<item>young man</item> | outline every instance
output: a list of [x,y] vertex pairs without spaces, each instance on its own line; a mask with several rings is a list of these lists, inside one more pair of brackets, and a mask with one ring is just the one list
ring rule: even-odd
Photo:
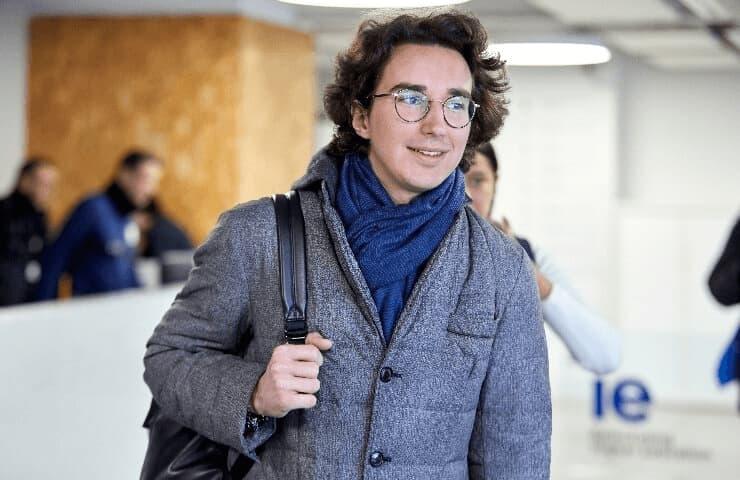
[[549,479],[551,417],[546,348],[536,285],[525,252],[466,206],[463,175],[476,145],[496,134],[506,112],[502,95],[507,85],[501,61],[486,57],[487,36],[478,19],[449,10],[364,22],[350,48],[338,58],[335,82],[326,91],[325,108],[338,128],[331,144],[313,158],[306,175],[293,186],[299,191],[306,226],[309,335],[305,345],[284,345],[274,208],[269,198],[253,201],[225,213],[195,257],[195,265],[188,282],[148,342],[144,376],[159,406],[173,419],[256,460],[248,479]]
[[7,306],[32,301],[41,272],[40,259],[44,247],[46,243],[47,227],[46,213],[58,176],[56,168],[45,160],[38,158],[31,158],[24,163],[19,172],[15,188],[9,196],[0,200],[0,306]]
[[135,272],[135,260],[140,231],[134,220],[135,212],[148,206],[156,193],[162,173],[162,162],[152,155],[144,152],[132,151],[123,157],[115,175],[115,179],[104,192],[90,196],[77,205],[58,236],[43,255],[42,276],[37,293],[40,300],[56,298],[59,279],[64,272],[71,273],[74,295],[101,293],[136,287],[140,285]]

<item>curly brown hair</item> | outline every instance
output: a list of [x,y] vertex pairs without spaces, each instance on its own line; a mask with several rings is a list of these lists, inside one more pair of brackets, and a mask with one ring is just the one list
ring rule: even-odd
[[467,171],[477,146],[492,139],[499,131],[508,112],[506,99],[503,94],[508,90],[508,79],[504,63],[497,54],[490,56],[486,53],[488,40],[486,31],[478,19],[472,15],[455,10],[427,9],[391,17],[370,19],[362,22],[350,47],[336,57],[334,82],[327,86],[324,95],[324,107],[327,115],[336,125],[334,136],[328,147],[329,153],[342,157],[347,153],[357,151],[367,154],[369,142],[358,135],[352,125],[352,106],[355,101],[368,110],[371,106],[371,96],[395,47],[404,44],[437,45],[456,50],[464,57],[471,72],[473,81],[472,99],[480,105],[472,121],[470,133],[460,166],[463,172]]

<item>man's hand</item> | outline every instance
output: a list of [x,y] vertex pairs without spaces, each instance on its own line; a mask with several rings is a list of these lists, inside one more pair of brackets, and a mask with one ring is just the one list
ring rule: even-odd
[[495,226],[505,234],[513,238],[514,234],[513,230],[507,218],[506,217],[502,217],[501,221],[491,220],[491,223]]
[[323,362],[322,352],[332,348],[332,341],[324,338],[318,332],[312,332],[307,335],[305,345],[297,345],[283,344],[274,349],[266,370],[258,382],[251,399],[250,406],[253,411],[260,415],[281,418],[292,410],[301,408],[305,409],[314,407],[317,401],[314,394],[320,389],[320,383],[318,377],[319,369]]
[[543,274],[541,272],[539,268],[535,266],[535,270],[536,278],[540,300],[546,300],[549,296],[552,290],[552,284],[548,278]]

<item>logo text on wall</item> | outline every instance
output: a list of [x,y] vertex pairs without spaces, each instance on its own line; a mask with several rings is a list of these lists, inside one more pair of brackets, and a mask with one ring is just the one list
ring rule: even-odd
[[611,392],[609,386],[600,379],[594,383],[594,414],[597,419],[602,419],[607,415],[609,408],[613,409],[614,413],[624,421],[636,423],[645,421],[647,419],[651,398],[647,388],[644,383],[636,379],[624,379],[615,384]]

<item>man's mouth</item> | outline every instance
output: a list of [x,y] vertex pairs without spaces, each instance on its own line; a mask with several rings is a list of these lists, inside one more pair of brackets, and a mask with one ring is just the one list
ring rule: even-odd
[[411,150],[415,152],[431,158],[434,158],[442,156],[442,155],[447,152],[440,150],[433,150],[408,147]]

